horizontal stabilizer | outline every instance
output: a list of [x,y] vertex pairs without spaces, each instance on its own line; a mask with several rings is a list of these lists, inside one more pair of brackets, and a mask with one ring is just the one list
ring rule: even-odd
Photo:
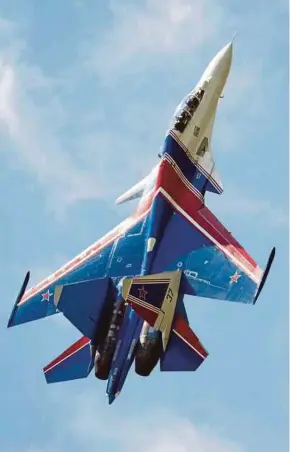
[[186,320],[179,315],[178,315],[175,322],[170,340],[167,349],[163,354],[160,361],[160,371],[195,371],[203,362],[208,355],[208,353],[200,342],[198,338],[192,330]]
[[69,284],[60,286],[56,286],[54,301],[56,306],[73,325],[85,336],[93,340],[95,337],[101,315],[103,314],[106,303],[111,303],[114,297],[113,293],[114,287],[109,277],[100,279],[98,279]]
[[90,338],[82,337],[43,369],[47,383],[53,383],[85,378],[88,376],[94,364],[91,354]]

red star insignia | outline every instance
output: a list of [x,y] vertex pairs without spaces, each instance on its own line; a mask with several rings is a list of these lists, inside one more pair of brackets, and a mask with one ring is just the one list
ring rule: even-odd
[[50,301],[50,297],[54,294],[50,292],[49,289],[44,293],[40,295],[42,296],[41,302],[45,301],[49,302]]
[[230,283],[231,282],[237,283],[240,277],[241,277],[241,273],[240,275],[237,271],[233,274],[235,275],[230,276],[230,281],[231,279]]
[[145,301],[146,301],[146,296],[148,293],[144,288],[144,286],[142,286],[141,290],[140,288],[138,289],[139,293],[139,298]]

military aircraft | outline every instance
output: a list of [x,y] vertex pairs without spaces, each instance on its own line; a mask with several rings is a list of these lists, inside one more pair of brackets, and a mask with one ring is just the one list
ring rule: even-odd
[[107,380],[108,401],[112,403],[121,390],[134,360],[136,373],[147,377],[159,361],[161,371],[195,371],[209,354],[190,327],[183,300],[187,295],[252,304],[256,302],[265,282],[275,254],[275,247],[271,252],[264,272],[261,268],[205,205],[205,192],[220,194],[224,191],[216,169],[210,145],[216,112],[231,66],[233,45],[231,41],[213,58],[195,87],[178,106],[166,135],[159,161],[147,177],[117,199],[117,204],[136,198],[141,198],[133,214],[80,254],[34,287],[26,290],[30,275],[28,271],[8,322],[10,327],[61,312],[84,335],[43,369],[47,383],[64,381],[87,377],[94,366],[96,378]]

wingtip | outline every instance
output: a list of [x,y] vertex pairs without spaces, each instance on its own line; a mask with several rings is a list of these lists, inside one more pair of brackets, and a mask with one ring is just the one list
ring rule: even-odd
[[267,279],[274,260],[276,252],[276,247],[273,247],[270,253],[265,270],[264,272],[259,286],[253,303],[255,305],[256,302],[264,286]]
[[14,326],[17,325],[13,323],[13,320],[15,316],[16,310],[17,312],[18,305],[22,298],[26,290],[30,277],[30,271],[28,271],[25,277],[19,292],[15,302],[10,316],[7,324],[7,328],[9,328]]

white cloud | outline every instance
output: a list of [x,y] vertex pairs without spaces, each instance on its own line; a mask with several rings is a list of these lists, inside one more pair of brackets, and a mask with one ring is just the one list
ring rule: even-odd
[[33,89],[50,87],[48,78],[43,77],[39,68],[30,68],[26,66],[25,71],[29,73],[30,87],[26,82],[24,73],[20,64],[8,65],[3,63],[0,67],[0,118],[14,145],[16,155],[28,170],[37,177],[39,184],[49,188],[54,199],[60,196],[64,202],[68,203],[87,198],[97,196],[97,189],[91,173],[84,169],[79,169],[73,159],[62,147],[60,138],[52,123],[46,122],[50,113],[57,113],[54,102],[49,102],[45,104],[46,112],[34,102],[30,93],[32,80],[36,81]]
[[[134,434],[131,440],[124,436],[123,441],[123,446],[124,450],[130,450],[135,451],[139,445],[139,452],[161,452],[165,451],[170,452],[189,452],[193,451],[198,452],[242,452],[243,448],[236,443],[225,438],[224,435],[220,435],[212,429],[194,425],[191,421],[173,416],[165,416],[167,417],[155,416],[154,423],[150,421],[135,423],[125,425],[123,431],[133,431]],[[140,447],[140,438],[151,438],[147,445],[145,441]]]
[[276,229],[288,227],[289,223],[289,209],[284,209],[278,205],[274,205],[269,201],[260,199],[254,194],[250,197],[241,190],[238,190],[233,187],[229,187],[218,199],[213,194],[210,198],[210,204],[214,207],[213,211],[217,210],[220,213],[229,213],[236,217],[252,219],[255,218],[255,222],[261,223],[271,229]]
[[29,445],[23,444],[23,449],[27,452],[37,452],[64,451],[64,450],[89,452],[96,449],[123,452],[246,452],[246,450],[240,443],[232,439],[228,428],[224,426],[215,427],[200,423],[195,423],[185,417],[179,415],[172,411],[159,407],[154,401],[146,407],[139,410],[137,416],[128,409],[123,409],[121,415],[119,410],[105,404],[106,400],[98,398],[95,391],[91,392],[72,393],[64,386],[50,386],[50,396],[45,405],[47,410],[50,406],[54,414],[50,420],[50,429],[54,433],[50,438],[43,434],[41,440],[37,440]]
[[104,406],[99,416],[96,408],[98,404],[96,398],[87,393],[74,398],[74,408],[70,410],[70,414],[66,422],[68,434],[72,436],[75,443],[84,451],[89,450],[100,441],[113,441],[118,451],[133,452],[137,451],[142,452],[241,452],[245,451],[242,446],[228,438],[225,429],[217,430],[208,426],[195,424],[186,418],[181,417],[166,410],[154,407],[150,412],[143,411],[137,418],[125,413],[122,418],[114,413],[112,407]]
[[[0,45],[0,137],[8,139],[9,146],[1,146],[1,151],[5,152],[11,167],[22,168],[31,173],[50,200],[49,207],[61,215],[64,207],[78,201],[99,198],[119,194],[116,186],[124,180],[119,171],[120,166],[126,159],[126,167],[129,172],[139,171],[143,166],[140,161],[130,158],[130,152],[134,152],[134,143],[119,140],[111,131],[111,127],[98,129],[96,117],[102,118],[102,112],[97,111],[86,130],[82,130],[82,121],[91,114],[85,109],[79,111],[79,124],[69,107],[60,97],[65,91],[68,83],[73,91],[79,80],[81,70],[72,71],[70,79],[57,78],[46,75],[39,66],[30,63],[27,57],[27,48],[24,40],[19,39],[16,25],[3,19],[0,23],[0,38],[5,37]],[[73,145],[64,138],[62,131],[64,126],[74,131],[77,122],[78,128]],[[115,179],[115,185],[110,182]],[[96,103],[96,110],[100,107]]]
[[[27,56],[28,49],[15,24],[0,18],[0,134],[9,138],[11,143],[9,159],[12,165],[23,167],[37,179],[39,185],[50,198],[50,204],[62,211],[65,206],[84,200],[118,195],[145,174],[156,155],[150,147],[150,136],[146,137],[147,143],[142,139],[148,127],[139,119],[148,114],[152,123],[161,123],[168,113],[168,107],[157,100],[153,110],[149,99],[148,103],[139,98],[131,99],[122,111],[122,117],[128,118],[123,129],[112,132],[112,126],[96,101],[95,114],[83,107],[78,111],[79,123],[62,97],[69,82],[72,94],[80,80],[85,84],[88,73],[83,59],[71,63],[69,79],[59,79],[45,74],[39,65],[31,63]],[[103,34],[87,43],[85,53],[91,68],[108,83],[112,83],[126,73],[142,69],[146,71],[164,63],[163,58],[167,58],[167,64],[180,68],[180,60],[187,67],[197,66],[202,51],[215,42],[229,38],[228,28],[237,20],[231,12],[218,2],[181,0],[147,0],[140,3],[111,1],[108,6],[111,14],[111,19]],[[235,148],[235,134],[240,141],[242,134],[238,133],[241,116],[235,114],[243,109],[251,96],[251,111],[247,106],[247,115],[255,116],[261,105],[255,86],[262,73],[260,61],[250,57],[240,62],[229,80],[220,123],[213,137],[218,141],[220,149]],[[73,143],[63,138],[63,128],[75,129],[77,123],[77,132]],[[126,162],[126,179],[119,169]],[[90,118],[90,123],[84,126],[85,118]],[[2,152],[7,152],[6,147],[2,146]],[[134,127],[135,135],[129,130]],[[144,160],[144,152],[148,153]]]
[[109,6],[111,14],[112,24],[103,37],[99,38],[94,42],[89,44],[90,58],[90,63],[98,72],[110,77],[112,71],[122,72],[123,70],[133,73],[143,67],[150,65],[149,60],[154,66],[159,61],[155,58],[165,57],[169,54],[171,58],[171,63],[181,64],[179,59],[185,51],[190,51],[194,56],[201,46],[209,42],[221,32],[224,13],[217,3],[201,0],[194,2],[187,0],[169,0],[165,2],[161,0],[147,0],[140,3],[110,1]]
[[1,120],[5,122],[11,135],[15,133],[18,124],[17,118],[14,111],[13,105],[15,101],[13,96],[14,78],[14,74],[12,69],[10,66],[2,64],[0,67],[0,116]]

